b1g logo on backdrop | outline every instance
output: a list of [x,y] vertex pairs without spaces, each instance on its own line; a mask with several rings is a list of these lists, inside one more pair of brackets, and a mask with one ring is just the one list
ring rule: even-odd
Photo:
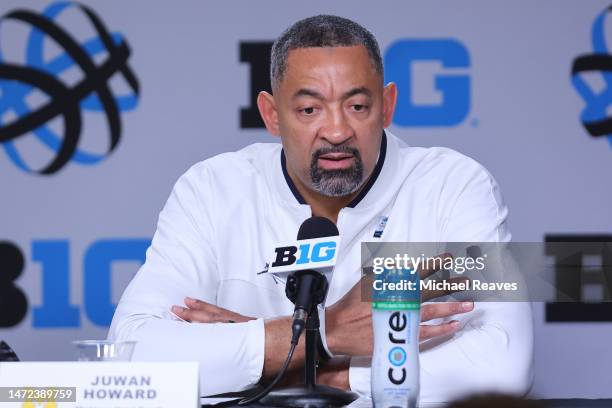
[[[612,102],[612,58],[605,36],[606,25],[612,6],[599,13],[594,22],[591,31],[593,53],[580,55],[573,61],[571,76],[573,86],[585,102],[585,106],[580,117],[585,128],[590,135],[597,138],[606,136],[612,148],[612,119],[608,110]],[[587,82],[587,75],[593,75],[598,73],[602,76],[605,86],[599,91]]]
[[[76,291],[83,294],[83,307],[71,303],[73,286],[71,280],[71,246],[68,240],[33,240],[31,249],[32,263],[39,264],[42,276],[41,285],[42,303],[32,309],[32,327],[37,328],[77,328],[82,326],[82,314],[86,316],[91,323],[103,327],[110,325],[116,306],[113,302],[112,270],[115,263],[124,262],[135,263],[138,267],[144,263],[146,250],[150,245],[150,239],[107,239],[94,242],[87,247],[82,259],[83,271],[83,284],[82,291]],[[17,280],[29,269],[22,250],[13,242],[0,240],[0,329],[17,326],[23,321],[29,311],[28,290],[19,286]]]
[[[554,284],[559,294],[564,294],[566,298],[579,300],[576,302],[568,302],[563,299],[546,303],[546,322],[612,322],[612,245],[612,235],[576,234],[546,234],[544,238],[545,242],[558,245],[546,245],[546,255],[553,257],[554,261]],[[568,251],[557,243],[572,243],[572,252]]]
[[[102,21],[90,8],[71,2],[58,2],[50,5],[40,14],[26,10],[13,10],[0,18],[0,143],[11,161],[20,169],[26,172],[48,175],[58,172],[70,161],[82,165],[93,165],[103,160],[117,147],[121,134],[121,112],[135,109],[138,103],[139,85],[136,77],[127,65],[130,49],[124,37],[118,33],[109,33]],[[99,139],[104,134],[95,125],[104,127],[110,136]]]
[[[395,82],[398,88],[398,95],[396,111],[394,116],[393,123],[399,126],[427,127],[432,126],[454,126],[460,124],[468,115],[470,107],[470,77],[463,71],[470,66],[470,57],[468,51],[462,43],[453,39],[405,39],[394,42],[385,53],[385,82]],[[415,74],[417,63],[433,63],[441,65],[443,71],[452,70],[456,72],[432,74],[432,68],[425,69],[424,75],[417,79]],[[431,95],[420,97],[425,100],[417,101],[418,93],[414,91],[419,82],[432,83]]]
[[[470,110],[471,101],[470,90],[470,77],[466,70],[470,67],[470,56],[466,47],[456,39],[401,39],[391,44],[384,54],[385,80],[396,82],[398,89],[397,107],[393,120],[394,125],[405,127],[447,127],[459,125],[465,120]],[[240,47],[240,61],[249,64],[251,69],[250,94],[250,106],[240,110],[240,128],[264,128],[256,103],[257,94],[263,90],[270,91],[269,68],[272,42],[241,42]]]

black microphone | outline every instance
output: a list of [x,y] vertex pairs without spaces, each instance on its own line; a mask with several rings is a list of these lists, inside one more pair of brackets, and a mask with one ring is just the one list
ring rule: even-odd
[[[337,260],[337,249],[340,241],[338,229],[331,220],[321,217],[311,217],[302,223],[297,236],[297,243],[293,243],[289,246],[277,247],[275,251],[276,261],[272,262],[269,270],[273,273],[289,273],[285,290],[287,296],[295,305],[293,317],[291,346],[285,363],[273,381],[259,394],[239,402],[241,406],[260,400],[263,406],[284,407],[299,407],[303,406],[322,407],[346,406],[357,398],[358,394],[316,384],[316,363],[317,345],[323,344],[323,352],[327,353],[319,332],[321,322],[317,311],[318,305],[324,302],[328,290],[327,271],[335,265]],[[298,343],[299,337],[305,328],[304,384],[269,393],[280,380],[288,368]]]
[[[323,302],[327,293],[328,285],[327,278],[321,273],[315,270],[302,270],[294,272],[288,276],[285,291],[287,296],[295,305],[292,327],[292,344],[297,344],[299,338],[305,326],[307,317],[312,313],[319,303]],[[304,221],[298,230],[297,241],[302,240],[338,236],[339,232],[336,226],[332,221],[324,217],[314,216]]]

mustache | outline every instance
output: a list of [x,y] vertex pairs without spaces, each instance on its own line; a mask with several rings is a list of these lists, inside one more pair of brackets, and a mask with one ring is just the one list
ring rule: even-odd
[[344,145],[338,146],[332,146],[320,148],[315,151],[312,155],[312,161],[315,162],[322,156],[326,154],[335,153],[350,154],[354,156],[358,160],[362,159],[361,158],[359,150],[357,148]]

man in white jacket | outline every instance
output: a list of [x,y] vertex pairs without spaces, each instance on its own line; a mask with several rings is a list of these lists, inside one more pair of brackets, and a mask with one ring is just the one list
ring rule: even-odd
[[[223,154],[196,164],[179,179],[159,218],[158,226],[144,265],[124,293],[117,310],[108,336],[115,340],[138,340],[134,360],[199,360],[201,368],[201,391],[205,395],[245,389],[274,376],[286,357],[290,341],[292,304],[285,298],[284,289],[270,274],[261,274],[271,250],[279,244],[294,241],[300,224],[311,215],[325,216],[337,224],[342,239],[325,309],[326,343],[334,358],[318,369],[318,382],[368,394],[370,383],[369,357],[372,352],[371,304],[360,301],[360,245],[362,241],[465,242],[510,241],[506,220],[507,210],[501,200],[497,184],[482,165],[447,148],[411,148],[385,130],[391,123],[397,96],[395,84],[383,84],[383,67],[377,42],[367,30],[352,21],[334,16],[318,16],[298,21],[278,38],[272,49],[271,74],[273,94],[259,93],[258,106],[269,133],[280,137],[282,144],[254,144],[237,152]],[[478,391],[527,392],[532,376],[532,325],[529,303],[495,303],[449,302],[422,305],[421,340],[436,339],[421,350],[421,401],[443,402]],[[290,370],[299,370],[305,349],[301,340]],[[376,229],[386,217],[386,226],[382,234]],[[185,321],[173,319],[170,311]]]

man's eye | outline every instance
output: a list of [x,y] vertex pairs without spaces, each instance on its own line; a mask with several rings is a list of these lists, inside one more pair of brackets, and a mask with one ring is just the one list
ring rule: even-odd
[[305,114],[306,115],[311,115],[315,112],[315,108],[313,107],[309,107],[301,109],[301,112]]
[[361,112],[366,110],[367,108],[367,106],[366,105],[356,104],[354,105],[352,105],[353,110],[357,112]]

